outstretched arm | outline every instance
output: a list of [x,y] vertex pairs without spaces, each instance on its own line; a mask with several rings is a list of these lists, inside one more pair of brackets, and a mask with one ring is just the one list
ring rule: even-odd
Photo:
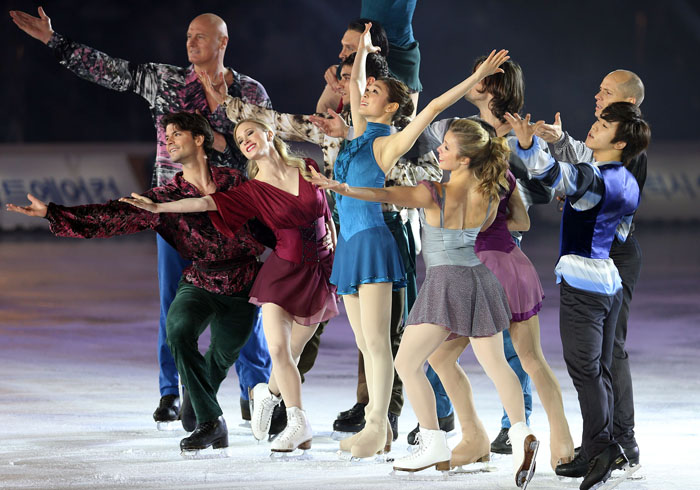
[[[471,76],[430,102],[405,129],[378,141],[378,163],[385,173],[395,164],[399,157],[406,153],[413,145],[418,137],[435,118],[436,116],[462,98],[476,85],[483,79],[493,74],[504,72],[498,67],[509,58],[507,50],[501,50],[497,53],[494,49]],[[353,113],[353,125],[355,121]]]
[[370,31],[372,24],[366,23],[364,32],[360,38],[356,55],[351,74],[351,78],[349,84],[351,111],[353,124],[356,138],[363,134],[366,128],[367,122],[364,116],[359,113],[360,103],[366,88],[366,59],[368,54],[380,51],[380,48],[372,45]]
[[567,133],[563,131],[560,112],[556,112],[554,123],[550,124],[543,124],[539,126],[535,134],[548,143],[549,150],[554,158],[560,161],[575,162],[594,162],[593,153],[583,142],[574,139]]
[[38,11],[39,17],[35,17],[21,11],[9,11],[10,15],[13,21],[19,28],[32,37],[46,44],[49,42],[54,32],[51,26],[51,21],[44,11],[42,7],[38,7]]
[[151,104],[155,102],[162,66],[153,63],[143,64],[131,64],[125,60],[112,57],[91,47],[74,42],[55,32],[52,28],[50,19],[41,7],[39,7],[39,18],[20,11],[9,11],[13,21],[24,32],[46,44],[51,48],[61,64],[81,78],[113,90],[122,91],[133,91],[145,99]]
[[139,208],[155,213],[188,213],[212,211],[218,210],[214,199],[210,196],[206,196],[199,198],[189,198],[163,203],[157,203],[136,193],[131,193],[132,198],[124,197],[119,200]]
[[605,189],[605,185],[600,172],[597,168],[587,162],[577,163],[558,162],[542,149],[546,144],[541,138],[533,138],[540,122],[533,124],[529,124],[529,113],[524,120],[516,114],[505,113],[505,118],[510,123],[518,139],[518,144],[515,149],[516,153],[526,165],[530,173],[546,185],[565,193],[571,206],[578,210],[585,210],[590,209],[598,204],[602,198]]
[[160,222],[158,215],[149,213],[117,201],[110,201],[104,204],[91,204],[75,206],[63,206],[52,203],[48,205],[29,193],[30,206],[18,206],[11,204],[7,204],[7,210],[35,217],[46,218],[49,222],[51,232],[57,236],[76,238],[106,238],[119,235],[131,234],[150,229],[157,229]]
[[31,194],[27,194],[27,198],[28,198],[31,204],[28,206],[18,206],[10,203],[6,204],[6,210],[9,211],[24,214],[28,216],[46,218],[48,206],[42,201],[37,198]]
[[363,187],[352,187],[334,180],[328,179],[311,168],[312,178],[311,182],[323,189],[331,190],[341,195],[365,201],[391,203],[400,207],[417,208],[430,208],[436,205],[428,189],[424,185],[414,186],[396,186],[379,188]]

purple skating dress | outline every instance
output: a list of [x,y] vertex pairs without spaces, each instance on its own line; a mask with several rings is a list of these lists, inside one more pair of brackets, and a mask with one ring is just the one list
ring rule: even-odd
[[515,188],[516,180],[512,173],[508,171],[509,190],[501,199],[495,220],[490,227],[478,234],[475,245],[476,254],[480,261],[493,272],[505,290],[512,315],[512,322],[522,322],[537,314],[541,308],[544,294],[537,272],[531,262],[516,244],[507,227],[507,209],[509,200]]

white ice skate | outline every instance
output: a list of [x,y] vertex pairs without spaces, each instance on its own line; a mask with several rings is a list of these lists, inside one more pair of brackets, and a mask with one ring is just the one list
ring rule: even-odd
[[393,467],[395,471],[416,472],[435,466],[438,471],[449,471],[451,452],[447,444],[445,432],[440,430],[432,430],[421,428],[420,429],[417,449],[407,456],[397,459],[394,463]]
[[535,473],[535,460],[539,445],[538,441],[529,427],[524,422],[520,422],[509,428],[508,435],[512,443],[513,457],[513,464],[515,481],[517,486],[525,489]]
[[269,390],[267,383],[258,383],[253,389],[249,391],[249,397],[251,405],[251,427],[254,437],[258,440],[263,440],[267,438],[269,431],[274,408],[281,402],[282,398],[272,394]]
[[[311,443],[313,435],[313,431],[307,419],[305,411],[297,407],[289,407],[286,409],[287,419],[287,425],[283,431],[275,438],[271,445],[271,450],[274,456],[278,456],[273,453],[291,453],[298,449],[305,451],[311,448]],[[298,457],[303,457],[305,453],[303,451]]]

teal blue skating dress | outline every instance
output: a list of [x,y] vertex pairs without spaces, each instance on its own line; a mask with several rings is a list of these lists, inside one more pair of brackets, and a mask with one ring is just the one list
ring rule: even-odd
[[[380,203],[364,201],[345,196],[337,195],[336,204],[340,221],[340,229],[330,281],[337,287],[337,293],[341,295],[357,293],[359,284],[393,282],[393,289],[399,289],[406,286],[405,270],[394,238],[385,224]],[[384,186],[385,174],[376,162],[373,152],[373,143],[375,138],[390,135],[390,125],[369,122],[365,131],[361,136],[349,142],[337,157],[334,169],[335,179],[354,187],[369,187],[380,188]]]

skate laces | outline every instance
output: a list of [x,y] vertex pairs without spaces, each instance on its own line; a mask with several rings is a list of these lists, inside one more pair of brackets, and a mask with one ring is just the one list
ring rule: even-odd
[[412,448],[409,458],[416,458],[420,456],[425,452],[426,448],[423,439],[422,435],[419,431],[415,438],[416,444]]
[[306,427],[301,417],[293,416],[293,423],[288,423],[286,427],[278,437],[278,440],[286,442],[291,439],[292,439],[301,431]]

